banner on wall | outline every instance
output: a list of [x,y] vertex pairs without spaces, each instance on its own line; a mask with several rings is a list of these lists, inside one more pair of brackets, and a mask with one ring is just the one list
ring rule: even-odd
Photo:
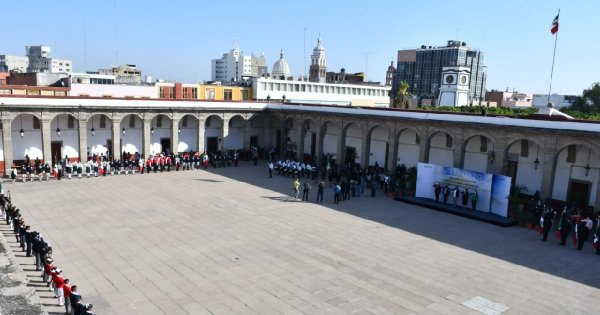
[[[506,217],[507,214],[508,202],[506,191],[510,192],[510,177],[503,176],[456,168],[447,167],[433,164],[423,163],[419,163],[418,167],[417,178],[416,197],[435,199],[434,186],[437,181],[443,187],[447,186],[451,189],[458,188],[461,194],[458,199],[461,200],[462,192],[466,190],[470,193],[477,192],[479,199],[476,206],[476,211],[491,212]],[[449,199],[449,204],[452,204],[452,195]],[[468,205],[471,209],[471,200]],[[444,200],[441,196],[439,200]],[[495,183],[498,187],[494,188]]]

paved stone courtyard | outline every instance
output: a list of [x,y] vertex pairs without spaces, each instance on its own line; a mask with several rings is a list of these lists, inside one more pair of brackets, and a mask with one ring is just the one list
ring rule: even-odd
[[[405,314],[499,314],[600,314],[600,257],[594,255],[590,244],[582,251],[558,246],[554,237],[548,243],[540,242],[538,233],[520,227],[502,228],[394,201],[380,193],[376,198],[358,197],[334,206],[331,188],[327,188],[324,204],[315,204],[316,188],[314,183],[309,204],[291,199],[292,180],[278,175],[267,179],[265,167],[241,163],[240,167],[156,174],[45,182],[5,184],[28,223],[54,245],[56,263],[80,290],[85,301],[93,304],[97,314]],[[12,233],[7,240],[49,314],[64,312],[40,281],[39,272],[34,272],[33,260],[19,253]],[[6,235],[8,229],[2,224],[1,231]]]

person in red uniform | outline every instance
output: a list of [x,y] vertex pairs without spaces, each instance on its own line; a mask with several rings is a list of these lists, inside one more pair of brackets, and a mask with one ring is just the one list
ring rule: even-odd
[[53,274],[53,269],[55,268],[52,263],[53,263],[53,259],[51,258],[47,258],[45,264],[44,268],[43,279],[47,284],[49,286],[50,286],[51,278],[52,272]]
[[71,306],[70,297],[72,290],[71,292],[70,280],[68,279],[64,279],[63,291],[64,297],[64,302],[66,313],[67,314],[71,314],[70,309],[71,311]]
[[62,275],[62,270],[57,268],[54,274],[53,279],[55,290],[55,295],[57,298],[57,305],[59,306],[63,306],[64,304],[64,279]]

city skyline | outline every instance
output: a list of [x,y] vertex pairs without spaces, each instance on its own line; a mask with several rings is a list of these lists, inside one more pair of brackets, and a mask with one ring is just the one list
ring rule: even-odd
[[[245,54],[265,54],[270,72],[282,49],[295,77],[307,74],[311,54],[320,33],[327,55],[328,71],[338,71],[343,67],[349,72],[366,72],[369,80],[385,82],[385,72],[391,61],[396,65],[397,50],[417,48],[422,45],[443,46],[449,38],[464,41],[468,46],[482,50],[486,55],[485,63],[488,69],[487,90],[515,89],[527,93],[547,94],[554,41],[550,26],[560,6],[561,14],[552,93],[578,94],[598,80],[594,74],[600,72],[600,66],[596,61],[600,47],[584,44],[597,42],[599,35],[594,32],[598,23],[592,15],[600,6],[596,3],[562,3],[558,1],[504,2],[502,7],[474,1],[461,1],[462,6],[435,1],[397,4],[392,1],[366,2],[352,1],[323,3],[312,1],[303,2],[302,6],[268,1],[255,6],[245,6],[243,1],[199,4],[193,1],[176,1],[167,10],[156,3],[117,0],[104,3],[82,3],[67,0],[60,5],[27,1],[10,4],[12,13],[6,16],[6,24],[14,27],[7,33],[0,54],[23,55],[26,45],[46,45],[51,47],[53,57],[73,60],[74,72],[84,72],[119,64],[137,64],[144,74],[157,79],[185,82],[210,80],[211,60],[229,51],[235,41]],[[22,23],[25,14],[29,23]]]

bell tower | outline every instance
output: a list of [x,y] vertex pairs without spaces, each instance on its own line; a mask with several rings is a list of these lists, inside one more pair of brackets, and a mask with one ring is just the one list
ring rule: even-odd
[[313,82],[326,83],[326,67],[327,65],[326,61],[325,50],[322,45],[320,35],[317,42],[317,46],[313,49],[313,53],[311,56],[311,64],[309,70],[309,81]]

